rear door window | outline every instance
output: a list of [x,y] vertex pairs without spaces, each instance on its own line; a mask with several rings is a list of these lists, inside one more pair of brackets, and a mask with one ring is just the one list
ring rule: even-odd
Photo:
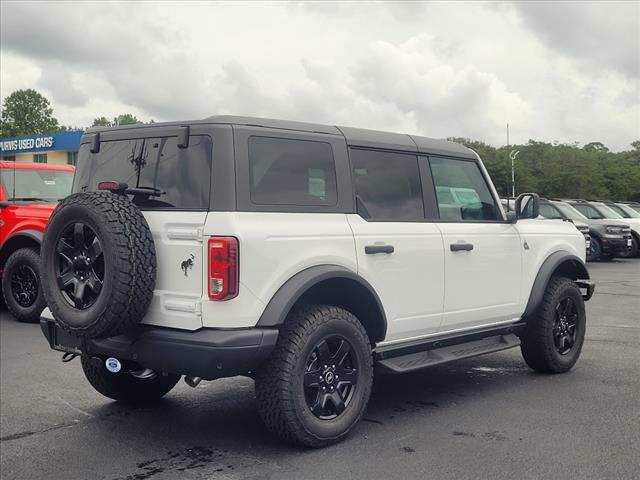
[[131,188],[136,188],[150,192],[133,195],[131,200],[142,209],[207,209],[209,205],[211,170],[212,143],[210,137],[201,135],[190,136],[188,147],[183,149],[177,148],[177,137],[160,137],[100,142],[100,152],[94,154],[90,152],[90,147],[87,143],[81,146],[75,182],[73,191],[98,191],[98,183],[106,181],[124,182]]
[[250,190],[251,202],[258,205],[335,206],[337,202],[336,171],[332,147],[330,143],[304,140],[251,136],[249,140],[248,151],[250,175]]
[[359,149],[351,149],[351,156],[356,196],[361,206],[364,206],[368,220],[383,220],[392,221],[415,220],[424,220],[424,207],[418,162],[418,158],[414,155]]
[[476,162],[453,159],[430,157],[430,164],[437,197],[440,219],[452,221],[489,221],[502,220],[496,202],[490,191],[489,187]]

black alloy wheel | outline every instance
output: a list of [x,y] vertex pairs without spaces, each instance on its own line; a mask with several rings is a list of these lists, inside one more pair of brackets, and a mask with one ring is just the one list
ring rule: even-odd
[[36,272],[28,265],[23,264],[18,266],[12,273],[11,278],[11,293],[16,302],[22,307],[27,308],[31,306],[36,302],[38,295],[38,284]]
[[335,418],[343,412],[353,399],[357,388],[358,372],[357,358],[349,341],[343,337],[335,335],[326,337],[316,344],[307,360],[304,375],[304,391],[307,405],[312,413],[318,418],[324,420],[330,420]]
[[578,315],[577,307],[570,297],[565,297],[559,301],[556,307],[555,314],[555,320],[553,330],[554,344],[557,352],[561,355],[567,355],[572,349],[576,342]]
[[92,228],[81,222],[71,224],[63,230],[56,247],[56,251],[58,258],[56,276],[58,287],[66,301],[72,306],[79,310],[88,309],[97,299],[104,283],[104,257],[101,243]]

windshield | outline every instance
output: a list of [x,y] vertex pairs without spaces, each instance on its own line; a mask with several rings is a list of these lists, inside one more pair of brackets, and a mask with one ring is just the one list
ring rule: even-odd
[[55,202],[67,196],[71,193],[71,189],[74,173],[72,172],[40,169],[18,169],[8,168],[6,169],[0,169],[0,177],[4,191],[8,199],[17,201],[24,200]]
[[629,206],[624,204],[616,204],[615,206],[611,206],[611,208],[615,209],[617,211],[622,215],[627,218],[640,218],[640,213],[639,213]]
[[574,220],[578,220],[583,221],[588,219],[585,216],[568,203],[562,202],[554,202],[554,205],[568,218]]
[[540,202],[539,207],[539,214],[548,219],[563,219],[563,217],[560,213],[552,204]]
[[597,202],[593,202],[592,204],[605,218],[614,219],[620,219],[625,218],[619,214],[609,207],[603,203]]

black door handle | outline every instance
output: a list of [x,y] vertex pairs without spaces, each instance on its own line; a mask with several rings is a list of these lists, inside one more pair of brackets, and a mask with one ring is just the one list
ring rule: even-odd
[[379,253],[390,254],[394,252],[394,247],[391,245],[367,245],[369,246],[365,246],[365,253],[368,254],[375,254]]
[[449,245],[452,252],[461,251],[470,251],[474,248],[473,244],[467,243],[454,243]]

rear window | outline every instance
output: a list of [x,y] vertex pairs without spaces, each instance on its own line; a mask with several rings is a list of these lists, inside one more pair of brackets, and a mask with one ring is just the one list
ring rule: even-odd
[[28,169],[16,169],[9,168],[5,169],[0,169],[0,178],[3,188],[8,200],[26,200],[54,202],[60,200],[70,194],[74,173],[70,172],[52,170]]
[[335,164],[331,144],[324,142],[265,137],[249,137],[249,158],[251,198],[252,203],[259,205],[335,206],[337,202],[337,194]]
[[177,148],[177,137],[160,137],[100,142],[100,152],[94,154],[90,152],[90,145],[84,144],[80,148],[74,191],[97,191],[99,183],[105,181],[125,182],[129,187],[149,191],[149,195],[142,193],[131,196],[133,203],[144,209],[165,209],[169,208],[188,209],[207,209],[209,205],[212,143],[209,136],[190,136],[188,148],[181,149]]

